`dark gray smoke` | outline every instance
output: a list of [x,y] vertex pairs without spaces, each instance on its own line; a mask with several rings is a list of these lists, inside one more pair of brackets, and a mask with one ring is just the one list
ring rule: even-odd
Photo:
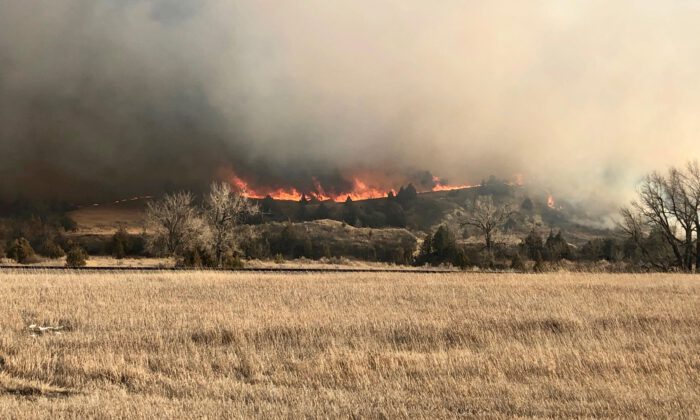
[[0,14],[0,197],[58,198],[82,202],[175,189],[201,189],[227,167],[257,187],[314,189],[314,178],[330,191],[341,192],[351,188],[354,175],[386,188],[408,181],[419,182],[428,170],[455,183],[474,183],[491,174],[510,180],[520,173],[526,181],[566,196],[615,203],[625,200],[638,177],[648,170],[700,156],[700,94],[700,48],[699,9],[690,2],[632,1],[538,2],[447,0],[435,3],[419,0],[259,1],[245,0],[4,0]]

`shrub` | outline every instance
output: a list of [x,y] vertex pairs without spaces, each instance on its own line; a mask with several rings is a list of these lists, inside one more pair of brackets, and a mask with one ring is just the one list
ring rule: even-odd
[[529,259],[536,261],[538,254],[542,259],[542,254],[544,250],[544,243],[542,237],[533,229],[528,235],[520,246]]
[[511,262],[511,269],[517,271],[526,271],[526,266],[519,252],[516,252]]
[[115,259],[120,260],[125,258],[126,256],[126,252],[125,247],[123,242],[119,241],[118,241],[113,244],[112,256],[113,255]]
[[571,249],[567,242],[563,237],[561,231],[556,235],[551,232],[544,246],[544,254],[546,260],[553,261],[558,261],[562,259],[567,259],[571,257]]
[[459,247],[455,249],[455,254],[453,260],[453,265],[462,269],[466,269],[469,265],[469,259],[466,251],[463,247]]
[[206,249],[199,247],[198,247],[184,251],[183,255],[177,262],[177,267],[196,268],[211,268],[216,267],[216,259],[212,252]]
[[39,249],[39,253],[45,257],[55,259],[64,257],[66,255],[65,252],[57,243],[50,239],[46,239],[41,245]]
[[547,268],[544,262],[541,252],[538,251],[535,256],[535,265],[533,266],[533,270],[537,273],[541,273],[547,271]]
[[428,232],[421,245],[419,251],[418,255],[416,258],[416,265],[422,265],[430,263],[432,255],[432,233]]
[[401,187],[396,197],[399,202],[403,205],[409,203],[417,198],[417,190],[413,184],[409,184],[409,185],[405,187]]
[[87,259],[89,258],[87,252],[81,247],[77,245],[73,245],[69,250],[66,255],[66,267],[73,268],[77,268],[86,266]]
[[28,241],[23,237],[21,237],[12,242],[12,243],[8,253],[9,257],[21,264],[28,264],[36,260],[35,252]]
[[106,248],[107,252],[117,259],[122,259],[128,256],[142,256],[145,252],[145,247],[146,239],[141,235],[137,235],[129,234],[127,230],[123,227],[120,227],[118,231],[114,234]]
[[77,231],[78,227],[77,223],[70,217],[68,215],[64,215],[60,218],[59,223],[64,230],[68,232],[68,231],[72,232]]
[[434,234],[428,233],[421,246],[418,255],[415,260],[415,265],[421,265],[428,264],[436,266],[443,264],[451,264],[458,267],[464,268],[470,265],[470,259],[465,250],[458,246],[454,235],[447,226],[441,225]]
[[117,231],[112,238],[111,247],[112,255],[117,259],[122,259],[126,257],[127,253],[128,243],[130,238],[128,233],[124,227],[120,227]]
[[224,256],[221,268],[230,270],[241,269],[245,266],[240,256],[231,252],[227,252]]

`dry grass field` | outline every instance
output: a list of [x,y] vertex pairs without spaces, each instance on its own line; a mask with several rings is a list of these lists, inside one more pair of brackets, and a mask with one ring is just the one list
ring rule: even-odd
[[145,208],[147,200],[131,201],[105,204],[97,206],[92,206],[84,207],[67,214],[78,224],[78,234],[112,235],[121,227],[125,228],[129,233],[136,234],[143,232],[145,224]]
[[[73,417],[145,418],[250,417],[274,418],[325,417],[413,418],[430,417],[700,417],[700,276],[567,274],[531,275],[444,274],[361,274],[309,275],[198,273],[25,273],[17,271],[0,273],[0,418]],[[41,331],[38,327],[59,327],[58,331]]]

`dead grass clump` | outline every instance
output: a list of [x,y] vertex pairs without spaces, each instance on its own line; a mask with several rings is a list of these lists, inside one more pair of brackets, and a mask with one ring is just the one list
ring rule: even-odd
[[542,333],[557,335],[566,334],[574,334],[578,328],[578,326],[576,322],[568,320],[549,317],[538,319],[533,319],[511,322],[509,327],[513,332],[513,336],[532,336],[533,334]]
[[191,340],[198,345],[209,346],[228,346],[240,342],[240,338],[233,331],[223,328],[225,329],[207,329],[195,331],[191,335]]
[[239,360],[237,371],[242,379],[243,378],[247,383],[253,384],[261,380],[262,367],[261,363],[254,353],[243,349],[238,349],[237,353]]
[[61,397],[66,397],[72,394],[67,389],[50,385],[36,381],[20,379],[12,377],[0,370],[0,397],[5,394],[22,397],[44,397],[48,398]]

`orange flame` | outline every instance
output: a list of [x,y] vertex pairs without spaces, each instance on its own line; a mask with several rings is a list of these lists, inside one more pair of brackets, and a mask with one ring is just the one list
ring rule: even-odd
[[556,203],[554,197],[550,194],[547,199],[547,204],[549,208],[554,209],[556,205]]
[[[385,197],[388,193],[379,189],[369,186],[358,178],[355,178],[353,191],[349,194],[345,195],[354,201],[380,198]],[[391,192],[395,195],[396,193],[392,188]]]
[[[269,196],[275,200],[290,201],[299,201],[304,197],[321,201],[328,201],[343,202],[349,198],[354,201],[383,198],[387,196],[390,192],[396,195],[396,190],[392,189],[388,190],[371,185],[365,181],[357,177],[353,178],[353,186],[351,191],[338,194],[332,193],[326,190],[318,179],[312,178],[314,187],[314,191],[304,193],[292,187],[269,190],[261,190],[252,188],[248,182],[238,176],[232,170],[228,169],[221,172],[222,177],[227,180],[238,190],[243,192],[246,197],[254,199],[263,199]],[[438,177],[434,177],[433,180],[435,184],[431,191],[435,192],[442,191],[449,191],[475,187],[471,185],[449,185]]]
[[270,195],[273,199],[280,200],[298,201],[302,199],[303,194],[293,188],[289,189],[282,189],[282,188],[264,193],[256,191],[250,188],[248,183],[236,175],[232,175],[230,179],[231,184],[232,184],[248,198],[258,199],[262,199]]
[[465,184],[461,185],[450,185],[437,176],[433,176],[433,181],[435,185],[432,189],[433,192],[446,191],[450,191],[478,187],[478,185],[469,185]]

